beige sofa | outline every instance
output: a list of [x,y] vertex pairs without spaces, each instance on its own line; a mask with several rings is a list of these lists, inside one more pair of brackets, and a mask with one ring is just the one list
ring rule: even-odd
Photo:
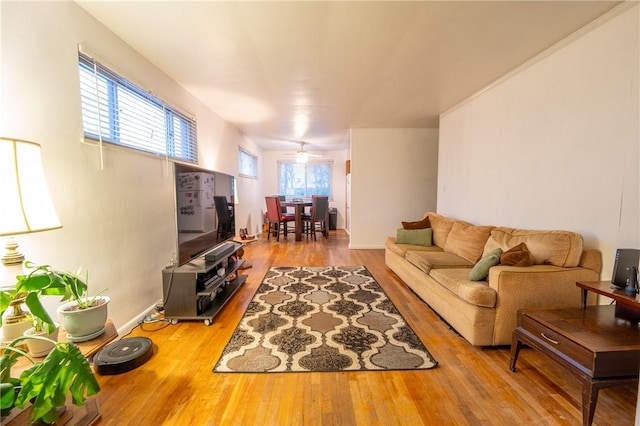
[[[575,286],[576,281],[598,281],[602,267],[601,254],[598,250],[583,250],[583,240],[581,235],[566,231],[540,231],[488,226],[477,226],[430,212],[425,215],[430,220],[433,245],[397,244],[395,237],[388,237],[385,247],[385,263],[392,271],[451,326],[473,345],[482,346],[507,345],[511,343],[512,332],[516,326],[518,309],[528,307],[581,306],[581,291]],[[469,274],[476,263],[494,249],[499,248],[505,251],[524,242],[535,263],[530,266],[506,266],[499,264],[490,268],[487,278],[483,281],[469,281]],[[595,303],[595,297],[588,302]]]

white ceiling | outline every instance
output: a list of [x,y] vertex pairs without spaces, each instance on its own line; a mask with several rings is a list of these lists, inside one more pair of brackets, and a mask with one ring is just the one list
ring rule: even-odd
[[438,127],[438,115],[609,10],[619,2],[597,1],[413,1],[302,2],[240,1],[76,1],[80,5],[136,50],[207,105],[226,121],[232,123],[264,149],[298,148],[285,140],[305,140],[310,151],[347,148],[349,128],[411,128]]

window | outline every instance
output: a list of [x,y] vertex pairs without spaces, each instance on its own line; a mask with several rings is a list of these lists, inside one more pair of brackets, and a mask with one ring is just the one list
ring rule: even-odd
[[239,160],[239,176],[256,179],[258,178],[257,157],[242,148],[239,148],[238,156]]
[[305,163],[288,162],[282,161],[278,162],[279,182],[279,195],[284,195],[288,198],[309,198],[313,195],[324,195],[332,197],[331,191],[332,171],[333,161],[316,161]]
[[194,163],[198,161],[196,123],[159,99],[120,76],[84,54],[79,53],[79,66],[81,101],[84,134],[85,138],[93,139]]

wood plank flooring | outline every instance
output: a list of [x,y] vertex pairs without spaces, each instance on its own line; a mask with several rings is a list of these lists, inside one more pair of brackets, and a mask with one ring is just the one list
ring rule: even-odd
[[[154,341],[154,355],[147,363],[130,372],[111,376],[97,376],[102,388],[98,398],[102,415],[99,425],[417,425],[581,425],[581,387],[579,382],[543,356],[528,348],[522,349],[516,374],[509,371],[510,347],[484,348],[473,347],[448,327],[427,305],[422,302],[384,265],[384,250],[349,250],[347,233],[333,230],[329,239],[294,241],[293,233],[278,242],[261,239],[247,246],[245,257],[254,266],[244,271],[248,276],[248,280],[209,327],[200,322],[181,322],[175,325],[163,323],[144,324],[133,330],[130,336],[147,336]],[[421,371],[310,373],[214,374],[212,369],[269,266],[366,265],[439,363],[435,369]],[[601,390],[593,425],[634,425],[637,385]],[[159,270],[158,277],[149,277],[161,284]]]

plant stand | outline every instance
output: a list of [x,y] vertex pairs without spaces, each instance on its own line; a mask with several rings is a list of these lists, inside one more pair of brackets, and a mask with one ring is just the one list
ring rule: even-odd
[[[87,426],[96,422],[100,417],[99,405],[96,396],[91,397],[87,399],[83,407],[78,407],[72,404],[70,395],[65,403],[66,411],[62,413],[55,425],[82,426]],[[83,342],[76,343],[82,354],[87,358],[91,357],[106,345],[118,337],[118,334],[114,324],[111,320],[107,320],[105,332],[97,338]],[[10,426],[20,426],[29,424],[30,405],[23,410],[14,408],[9,415],[1,419],[0,424]],[[30,367],[31,363],[21,356],[12,367],[12,372],[16,374]],[[61,327],[59,331],[58,341],[63,342],[67,341],[67,332]],[[37,361],[44,359],[44,357],[32,357]]]
[[[86,400],[84,406],[80,407],[73,405],[70,396],[66,402],[64,413],[60,414],[58,420],[55,424],[59,426],[65,425],[68,426],[88,426],[94,424],[101,416],[98,402],[96,397],[91,397]],[[29,426],[30,405],[22,410],[13,409],[10,415],[2,419],[2,424],[9,426]]]

